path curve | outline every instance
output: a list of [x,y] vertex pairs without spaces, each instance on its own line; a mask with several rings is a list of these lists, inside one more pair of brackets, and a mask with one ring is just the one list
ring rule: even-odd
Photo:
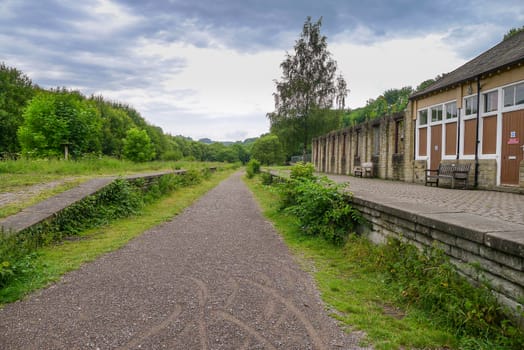
[[257,204],[237,173],[220,184],[171,221],[148,231],[119,250],[108,254],[64,276],[60,282],[21,301],[8,305],[0,311],[0,348],[11,349],[238,349],[358,349],[358,337],[343,332],[332,318],[328,317],[311,277],[300,269],[281,239],[269,223],[262,217]]

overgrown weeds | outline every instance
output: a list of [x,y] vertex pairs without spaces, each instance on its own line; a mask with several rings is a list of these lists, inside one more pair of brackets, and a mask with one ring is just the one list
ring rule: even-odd
[[299,163],[292,167],[290,177],[287,181],[282,182],[276,187],[280,196],[281,208],[297,217],[304,232],[311,235],[319,235],[336,244],[342,244],[349,233],[354,231],[357,225],[363,222],[362,216],[351,204],[351,195],[343,190],[345,185],[338,185],[325,177],[319,178],[313,175],[313,168],[312,164]]
[[246,168],[246,174],[248,178],[253,178],[255,175],[260,173],[261,164],[258,160],[254,159],[252,159],[247,163]]
[[485,281],[479,281],[473,284],[459,274],[455,265],[451,264],[448,256],[437,246],[420,250],[414,246],[397,239],[389,239],[386,245],[380,247],[375,256],[377,270],[384,273],[385,281],[389,287],[397,290],[396,301],[408,308],[414,307],[423,310],[444,328],[453,331],[466,343],[471,343],[471,338],[482,339],[489,349],[502,348],[520,349],[524,348],[524,334],[512,320],[508,319],[508,310],[498,303],[491,291],[492,287]]
[[0,288],[4,287],[19,276],[25,274],[31,268],[32,254],[39,248],[60,241],[66,237],[71,237],[79,234],[85,230],[106,224],[116,219],[138,214],[144,206],[155,201],[179,188],[198,184],[210,174],[200,170],[192,169],[181,175],[169,174],[160,177],[147,184],[142,180],[129,181],[122,179],[118,179],[97,193],[88,197],[56,214],[53,219],[18,233],[0,231]]
[[[290,245],[302,256],[306,256],[314,261],[315,275],[325,301],[338,311],[333,315],[352,328],[358,328],[365,332],[376,349],[402,349],[406,348],[483,350],[524,349],[524,332],[510,319],[492,294],[490,286],[481,280],[474,286],[458,273],[456,268],[442,250],[437,246],[421,250],[399,239],[390,239],[387,244],[375,245],[363,237],[350,233],[357,221],[352,222],[342,241],[325,234],[321,229],[312,230],[323,222],[333,226],[337,221],[325,214],[340,207],[334,199],[339,197],[328,193],[341,189],[314,177],[307,165],[300,165],[298,170],[293,169],[289,180],[285,184],[269,187],[251,181],[250,186],[265,209],[265,214],[271,219]],[[328,190],[316,188],[320,184],[327,186]],[[398,310],[393,317],[388,310],[393,309]],[[313,216],[316,221],[310,224]]]

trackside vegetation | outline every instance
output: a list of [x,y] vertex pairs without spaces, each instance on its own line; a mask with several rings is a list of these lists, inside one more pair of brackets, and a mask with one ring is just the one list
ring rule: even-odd
[[269,185],[266,177],[262,176],[246,180],[262,207],[265,214],[275,225],[293,251],[304,261],[304,265],[314,274],[324,300],[332,311],[332,315],[352,330],[359,330],[365,333],[364,343],[372,344],[375,349],[458,349],[511,350],[524,348],[524,333],[508,315],[507,310],[499,304],[491,292],[487,282],[481,280],[474,286],[461,276],[442,250],[437,245],[423,251],[398,239],[389,239],[385,245],[374,245],[367,238],[354,233],[355,225],[362,222],[360,215],[351,205],[351,197],[347,195],[343,198],[344,204],[339,203],[341,188],[313,175],[309,165],[300,164],[292,168],[289,180],[274,181]]
[[[62,245],[72,242],[87,240],[91,238],[87,232],[110,228],[116,220],[131,217],[136,221],[148,212],[148,208],[176,193],[182,193],[200,188],[209,188],[209,184],[217,184],[211,178],[223,178],[222,173],[229,173],[237,166],[229,165],[226,171],[214,175],[206,168],[189,170],[183,174],[166,174],[147,183],[142,179],[130,181],[123,179],[118,179],[102,190],[67,208],[50,221],[15,234],[10,232],[0,231],[0,304],[16,300],[36,287],[41,287],[67,270],[59,263],[55,268],[58,272],[49,274],[46,264],[42,262],[42,253],[61,249]],[[82,261],[82,256],[90,256],[94,254],[83,249],[72,259]],[[156,215],[171,215],[164,212],[170,208],[156,209]],[[120,237],[115,237],[107,243],[114,247],[114,240],[125,243]],[[192,197],[201,196],[202,190]],[[128,240],[134,236],[126,234]],[[108,251],[104,246],[101,251]]]

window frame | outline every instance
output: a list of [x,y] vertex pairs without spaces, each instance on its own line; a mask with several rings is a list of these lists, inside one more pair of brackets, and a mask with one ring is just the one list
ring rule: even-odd
[[[483,106],[483,115],[491,114],[495,114],[499,111],[498,100],[499,98],[498,89],[488,91],[482,94]],[[494,109],[488,109],[490,102],[494,104]]]
[[[417,122],[417,126],[420,127],[424,126],[428,126],[429,116],[429,109],[427,108],[425,108],[418,111]],[[424,113],[425,111],[425,122],[423,123],[421,123],[421,119],[423,111]]]
[[[456,101],[452,101],[444,104],[445,114],[444,122],[449,122],[456,121],[458,118],[458,114],[457,103]],[[454,117],[448,118],[448,106],[452,106],[450,105],[454,105]]]
[[[443,112],[443,104],[438,104],[429,108],[431,117],[431,125],[434,125],[439,124],[443,122],[444,113]],[[436,117],[434,121],[434,118],[434,111],[436,111]]]
[[[505,111],[510,111],[524,109],[524,81],[521,81],[514,83],[501,87],[502,93],[502,105],[501,109]],[[507,105],[506,102],[507,90],[508,92],[510,88],[512,92],[512,103]],[[521,103],[517,104],[517,88],[519,88],[522,93],[521,99]]]
[[[478,108],[478,104],[477,100],[478,96],[475,94],[476,95],[472,95],[464,97],[463,102],[464,102],[463,106],[464,114],[464,119],[469,119],[475,117],[476,117],[478,111],[477,106]],[[470,113],[468,115],[468,101],[470,101],[474,102],[471,107],[475,109]]]

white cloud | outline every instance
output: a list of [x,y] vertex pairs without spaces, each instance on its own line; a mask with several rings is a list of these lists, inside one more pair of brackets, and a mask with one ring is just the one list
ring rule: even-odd
[[433,78],[439,74],[451,71],[463,64],[464,60],[459,58],[451,45],[445,43],[445,34],[433,34],[425,36],[407,39],[391,39],[370,45],[356,44],[344,41],[339,37],[337,42],[331,44],[330,49],[351,90],[347,100],[350,108],[363,107],[368,99],[377,97],[386,90],[392,88],[399,88],[410,85],[414,88],[424,80]]
[[82,13],[90,14],[89,19],[81,20],[76,19],[69,24],[78,31],[86,33],[90,36],[95,36],[109,35],[115,32],[122,31],[133,27],[145,20],[140,16],[135,14],[125,7],[109,0],[98,0],[95,2],[88,2],[76,4],[74,6],[82,6]]

